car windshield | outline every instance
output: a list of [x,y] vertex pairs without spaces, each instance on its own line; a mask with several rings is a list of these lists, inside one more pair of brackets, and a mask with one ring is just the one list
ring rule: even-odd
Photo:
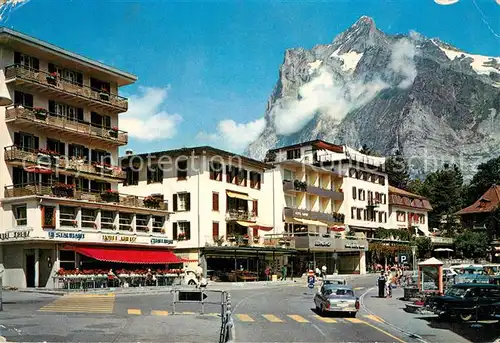
[[353,291],[348,289],[337,289],[336,292],[332,293],[338,296],[354,296]]
[[466,294],[467,289],[465,288],[457,287],[453,287],[451,288],[445,292],[445,295],[449,296],[462,297]]

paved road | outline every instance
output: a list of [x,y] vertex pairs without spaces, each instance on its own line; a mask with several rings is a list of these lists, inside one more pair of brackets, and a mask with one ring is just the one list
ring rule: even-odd
[[[135,295],[125,294],[97,294],[71,295],[62,297],[46,295],[12,293],[3,295],[8,301],[0,315],[0,336],[5,336],[9,341],[106,342],[149,342],[153,341],[172,342],[217,342],[219,337],[220,305],[206,305],[203,316],[198,314],[200,309],[198,305],[186,304],[175,308],[178,315],[174,315],[170,294]],[[342,341],[361,342],[412,342],[413,340],[383,323],[377,316],[361,310],[356,318],[324,317],[318,315],[314,312],[312,299],[314,291],[310,291],[305,285],[298,284],[248,289],[239,289],[231,291],[237,342],[338,342]],[[373,285],[373,276],[351,282],[359,296]],[[207,300],[217,302],[220,295],[212,293]]]

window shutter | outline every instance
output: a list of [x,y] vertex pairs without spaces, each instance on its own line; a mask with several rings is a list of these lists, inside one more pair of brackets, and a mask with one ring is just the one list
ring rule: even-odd
[[177,211],[177,194],[173,194],[173,211]]
[[77,84],[81,86],[83,85],[83,74],[81,73],[77,73]]
[[252,201],[253,207],[252,205],[252,210],[255,214],[255,216],[258,216],[258,200],[254,200]]
[[58,142],[59,146],[58,150],[59,150],[58,152],[63,155],[65,155],[65,143],[63,142]]
[[14,91],[14,101],[15,105],[23,105],[23,93],[18,91]]
[[84,112],[83,108],[77,108],[77,120],[80,122],[84,122]]
[[56,69],[54,64],[52,63],[48,63],[48,72],[51,73],[56,72]]
[[56,105],[54,100],[49,100],[48,103],[48,109],[50,113],[56,113]]
[[21,145],[21,139],[20,134],[19,132],[15,132],[14,135],[14,145],[19,146]]
[[177,238],[177,224],[175,221],[173,224],[172,222],[173,232],[173,239],[176,240]]
[[36,71],[40,70],[39,69],[39,59],[37,58],[32,57],[33,65],[33,69]]
[[352,187],[352,191],[353,195],[352,195],[354,200],[356,200],[356,187]]
[[212,197],[212,210],[215,211],[219,211],[219,194],[215,192],[213,192]]
[[24,97],[25,107],[32,108],[33,108],[33,96],[32,94],[24,93]]
[[21,53],[17,51],[15,51],[14,54],[14,64],[20,64],[21,62]]
[[191,239],[191,235],[190,234],[191,232],[190,227],[191,229],[190,222],[187,222],[186,225],[186,240],[190,240]]
[[34,148],[35,150],[39,149],[39,137],[35,136],[34,137]]
[[212,236],[218,238],[219,236],[219,223],[217,222],[213,222],[212,232]]
[[186,211],[190,211],[190,193],[187,193],[186,198]]

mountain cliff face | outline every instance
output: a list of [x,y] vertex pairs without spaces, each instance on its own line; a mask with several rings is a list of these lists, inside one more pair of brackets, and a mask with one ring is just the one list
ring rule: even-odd
[[300,48],[287,50],[279,74],[279,79],[269,99],[265,115],[266,127],[260,137],[247,148],[246,153],[255,158],[263,158],[268,149],[318,138],[334,143],[360,147],[364,144],[385,156],[399,149],[409,160],[413,175],[423,175],[446,163],[460,164],[465,177],[470,177],[478,164],[492,157],[500,155],[500,59],[466,53],[437,39],[429,39],[414,32],[404,35],[388,35],[377,29],[373,20],[362,16],[354,25],[336,37],[331,44],[315,46],[311,51]]

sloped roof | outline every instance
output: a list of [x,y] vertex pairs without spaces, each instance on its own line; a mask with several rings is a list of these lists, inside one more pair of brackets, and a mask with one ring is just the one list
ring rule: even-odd
[[399,206],[418,209],[425,211],[431,211],[432,207],[428,199],[422,196],[400,189],[393,186],[389,186],[389,205]]
[[493,185],[477,200],[471,205],[455,213],[458,215],[463,215],[477,213],[488,213],[494,211],[500,204],[500,185]]

